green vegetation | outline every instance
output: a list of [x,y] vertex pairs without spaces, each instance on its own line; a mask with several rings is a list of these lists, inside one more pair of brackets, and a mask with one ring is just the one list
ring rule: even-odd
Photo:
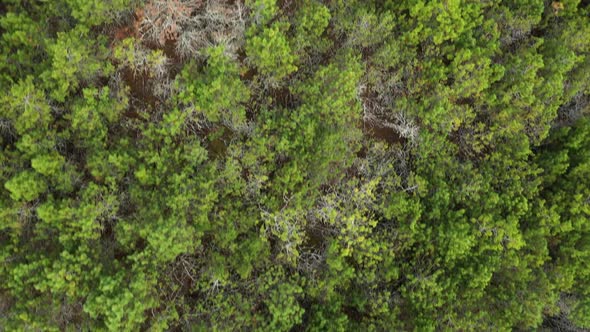
[[37,1],[5,0],[0,5],[0,281],[0,331],[166,331],[491,331],[590,328],[590,2],[585,0],[437,0],[307,0],[289,1],[267,0],[71,0]]

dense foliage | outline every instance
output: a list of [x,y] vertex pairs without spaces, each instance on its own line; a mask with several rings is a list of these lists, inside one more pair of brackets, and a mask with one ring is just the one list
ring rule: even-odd
[[0,267],[0,330],[31,331],[36,330],[337,331],[434,330],[483,331],[590,328],[590,2],[585,0],[323,0],[144,0],[3,0],[0,4]]

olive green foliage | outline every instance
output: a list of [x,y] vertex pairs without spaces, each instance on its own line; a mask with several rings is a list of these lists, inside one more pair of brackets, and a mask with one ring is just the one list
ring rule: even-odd
[[5,0],[0,5],[0,250],[0,331],[139,331],[447,331],[572,330],[590,328],[590,9],[588,1],[370,0],[232,1],[210,0],[77,0],[31,1]]

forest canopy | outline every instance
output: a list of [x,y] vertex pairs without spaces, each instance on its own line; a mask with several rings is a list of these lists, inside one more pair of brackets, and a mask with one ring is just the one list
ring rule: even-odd
[[0,331],[437,331],[582,330],[590,327],[590,2],[586,0],[66,0],[39,1],[2,0],[0,10]]

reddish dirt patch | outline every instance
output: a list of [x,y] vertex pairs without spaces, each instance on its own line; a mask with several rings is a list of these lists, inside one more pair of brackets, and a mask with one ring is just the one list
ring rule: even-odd
[[363,133],[364,135],[380,140],[384,141],[390,144],[403,143],[404,138],[400,136],[398,132],[392,128],[386,126],[382,126],[376,123],[370,122],[362,122]]
[[[113,49],[123,40],[129,38],[134,38],[136,44],[152,50],[162,50],[168,59],[168,68],[167,76],[173,77],[178,73],[181,63],[180,59],[175,52],[175,40],[167,38],[162,45],[157,41],[149,40],[143,36],[142,25],[145,21],[148,14],[147,10],[155,10],[155,6],[148,7],[148,5],[154,3],[160,4],[171,2],[169,1],[163,1],[153,0],[145,7],[135,10],[132,18],[129,23],[114,30],[109,48]],[[162,102],[158,97],[154,95],[153,88],[153,84],[160,84],[147,72],[134,72],[128,68],[120,68],[121,72],[121,78],[130,89],[130,94],[132,101],[130,109],[125,115],[129,118],[138,119],[142,117],[139,113],[148,110],[153,110],[158,108]]]
[[111,48],[115,42],[128,38],[138,38],[140,25],[144,18],[144,13],[143,9],[137,9],[134,14],[134,19],[132,24],[128,26],[123,26],[115,30],[113,37],[113,41],[111,44]]

